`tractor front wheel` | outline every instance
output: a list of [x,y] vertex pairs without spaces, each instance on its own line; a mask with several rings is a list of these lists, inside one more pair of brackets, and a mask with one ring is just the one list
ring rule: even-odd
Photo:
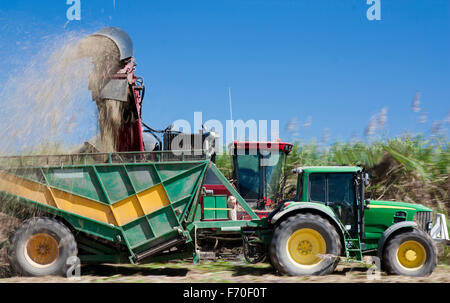
[[333,272],[338,262],[342,247],[340,237],[334,227],[329,221],[322,217],[314,214],[307,213],[305,214],[298,214],[290,217],[285,220],[275,229],[270,247],[270,253],[271,263],[280,273],[293,276],[298,275],[325,275]]
[[14,232],[8,246],[8,256],[10,263],[17,274],[21,275],[30,276],[65,275],[70,265],[67,262],[70,257],[77,255],[77,247],[75,239],[71,231],[64,225],[56,220],[44,217],[34,217],[24,222],[19,229]]
[[383,252],[383,266],[389,274],[393,274],[409,276],[426,276],[431,274],[437,265],[437,250],[430,236],[421,230],[415,228],[410,230],[402,232],[393,236],[388,242]]

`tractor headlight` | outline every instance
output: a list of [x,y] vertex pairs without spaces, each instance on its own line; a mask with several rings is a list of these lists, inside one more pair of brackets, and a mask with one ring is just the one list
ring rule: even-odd
[[429,221],[426,225],[426,228],[427,232],[430,232],[432,228],[433,224],[434,223],[430,221],[430,223]]

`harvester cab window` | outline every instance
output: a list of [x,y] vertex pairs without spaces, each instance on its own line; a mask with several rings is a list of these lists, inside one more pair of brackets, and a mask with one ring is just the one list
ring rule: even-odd
[[256,209],[264,209],[273,205],[282,197],[280,180],[282,179],[282,174],[286,159],[286,156],[290,151],[293,145],[285,143],[275,144],[268,142],[251,143],[247,142],[235,142],[233,149],[234,178],[235,178],[238,191],[250,206]]
[[241,196],[246,200],[255,200],[259,199],[260,186],[261,182],[261,176],[259,166],[259,155],[239,155],[237,159],[239,171],[239,187]]
[[264,166],[264,183],[265,181],[263,192],[264,197],[274,200],[276,200],[279,190],[281,176],[283,167],[283,157],[285,157],[284,152],[283,154],[279,153],[274,153],[270,155],[271,158],[269,162],[269,166]]
[[211,185],[222,185],[222,183],[214,173],[208,168],[205,175],[205,179],[204,184]]

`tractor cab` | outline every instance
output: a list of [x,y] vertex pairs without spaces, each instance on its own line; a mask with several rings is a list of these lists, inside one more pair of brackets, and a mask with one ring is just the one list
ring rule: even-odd
[[364,211],[359,209],[364,197],[364,184],[368,178],[361,168],[356,166],[318,166],[316,167],[300,167],[293,170],[293,173],[298,174],[297,183],[297,192],[295,200],[301,202],[307,202],[320,203],[330,207],[348,231],[356,235],[360,229],[358,225],[362,218],[358,215]]

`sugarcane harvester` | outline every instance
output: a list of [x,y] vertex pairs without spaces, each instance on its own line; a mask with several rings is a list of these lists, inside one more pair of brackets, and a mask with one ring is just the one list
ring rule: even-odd
[[97,103],[102,151],[111,152],[144,151],[142,119],[141,120],[142,103],[145,92],[145,88],[142,78],[135,75],[136,64],[133,55],[133,46],[130,37],[121,29],[110,27],[102,29],[81,41],[78,46],[78,57],[91,57],[94,68],[89,78],[89,88],[92,93],[92,98]]
[[[388,273],[417,276],[432,274],[437,262],[436,241],[449,241],[445,216],[439,213],[434,221],[431,209],[418,204],[389,201],[370,201],[365,198],[365,189],[368,184],[368,176],[360,166],[299,167],[292,172],[298,175],[296,196],[290,200],[276,201],[277,207],[261,219],[238,191],[222,174],[211,159],[212,152],[195,154],[163,148],[168,142],[161,143],[158,151],[146,151],[143,136],[143,125],[141,114],[144,87],[142,79],[136,76],[131,41],[126,33],[116,28],[105,28],[80,43],[80,57],[90,56],[94,64],[89,86],[99,111],[99,117],[109,121],[101,121],[102,151],[93,153],[61,155],[0,157],[0,210],[23,221],[5,243],[10,263],[17,274],[34,276],[55,275],[67,275],[71,265],[69,259],[78,258],[83,263],[140,263],[191,258],[195,263],[214,251],[218,239],[241,242],[247,260],[252,263],[268,260],[279,273],[291,275],[320,275],[332,273],[341,258],[361,261],[364,255],[379,257],[383,267]],[[167,128],[162,133],[169,139],[176,133]],[[271,143],[275,149],[273,155],[281,153],[275,141]],[[208,187],[210,179],[223,187]],[[237,208],[246,215],[237,218]],[[156,133],[156,130],[146,127],[147,131]],[[113,139],[107,137],[112,133]]]
[[[142,121],[142,105],[145,94],[145,87],[143,78],[135,75],[136,64],[133,54],[133,46],[131,38],[121,29],[113,27],[106,27],[80,41],[78,48],[78,58],[89,57],[93,65],[93,70],[89,77],[89,89],[92,93],[92,99],[97,104],[100,133],[100,146],[94,148],[99,151],[106,152],[135,152],[149,150],[171,150],[173,138],[177,136],[184,137],[177,146],[178,149],[191,148],[195,145],[184,141],[194,141],[200,138],[201,148],[213,143],[210,137],[211,132],[203,132],[199,134],[183,134],[169,127],[163,130],[153,129]],[[155,146],[145,146],[145,134],[150,134],[156,142]],[[158,136],[162,135],[164,142]]]

